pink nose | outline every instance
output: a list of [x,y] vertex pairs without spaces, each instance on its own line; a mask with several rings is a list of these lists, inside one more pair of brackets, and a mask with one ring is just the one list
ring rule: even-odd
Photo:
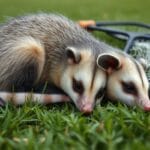
[[144,104],[143,107],[145,111],[150,111],[150,100],[147,100],[143,101],[143,103]]
[[87,104],[85,105],[81,108],[81,112],[85,114],[89,114],[92,113],[93,109],[93,106],[91,104]]
[[150,111],[150,106],[145,106],[144,109],[146,111]]

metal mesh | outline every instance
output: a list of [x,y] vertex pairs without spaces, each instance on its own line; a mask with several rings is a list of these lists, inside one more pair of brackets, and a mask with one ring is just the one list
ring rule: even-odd
[[142,40],[140,41],[135,41],[134,44],[131,49],[130,53],[133,57],[138,59],[140,58],[144,58],[146,61],[147,68],[146,73],[149,79],[150,79],[150,40],[146,41],[142,41]]

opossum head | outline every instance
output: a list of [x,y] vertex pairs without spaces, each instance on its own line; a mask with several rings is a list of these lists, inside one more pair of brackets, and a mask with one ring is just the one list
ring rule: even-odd
[[94,105],[102,99],[104,94],[104,90],[106,83],[106,73],[102,70],[97,67],[95,58],[90,50],[83,50],[85,49],[77,50],[76,48],[72,47],[68,47],[66,50],[66,58],[67,63],[65,69],[61,78],[61,88],[68,94],[75,104],[80,111],[84,113],[91,113],[93,109]]
[[121,52],[120,53],[114,52],[112,53],[105,53],[98,56],[97,62],[99,67],[106,71],[108,75],[107,90],[107,95],[110,99],[111,100],[118,100],[128,105],[132,106],[136,105],[140,107],[145,110],[150,111],[150,101],[148,95],[148,91],[149,85],[148,80],[145,73],[144,68],[140,62],[139,62],[128,55]]

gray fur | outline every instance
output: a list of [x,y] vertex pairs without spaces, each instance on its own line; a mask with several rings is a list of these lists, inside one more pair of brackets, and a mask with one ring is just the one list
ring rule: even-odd
[[[32,66],[35,71],[36,75],[38,68],[34,67],[34,63],[28,58],[19,59],[19,55],[15,47],[21,38],[27,37],[31,37],[39,41],[43,46],[45,50],[46,55],[45,64],[44,70],[51,70],[52,72],[57,70],[56,66],[62,65],[62,67],[65,67],[64,63],[65,57],[65,48],[69,46],[73,46],[80,50],[82,48],[92,51],[93,55],[97,56],[101,52],[112,49],[111,47],[102,42],[100,42],[83,29],[80,28],[77,24],[63,16],[59,15],[40,13],[42,14],[30,15],[16,18],[12,19],[5,23],[0,27],[0,70],[1,68],[0,75],[0,89],[8,89],[10,85],[16,84],[16,82],[24,84],[26,82],[26,77],[29,78],[27,72],[27,75],[22,76],[25,72],[24,70],[21,74],[21,68],[25,68],[26,65]],[[35,76],[29,80],[35,80]]]

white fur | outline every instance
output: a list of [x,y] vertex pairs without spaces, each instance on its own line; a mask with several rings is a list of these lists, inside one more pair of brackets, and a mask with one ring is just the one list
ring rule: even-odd
[[[69,93],[69,95],[77,106],[77,107],[81,107],[79,106],[78,106],[77,102],[81,97],[86,99],[82,99],[81,101],[83,101],[80,103],[90,103],[94,105],[95,105],[95,97],[98,91],[101,87],[105,87],[106,83],[106,76],[104,72],[102,70],[98,69],[96,70],[96,74],[94,78],[94,81],[92,89],[90,89],[92,81],[93,73],[93,62],[89,60],[87,60],[87,62],[82,63],[78,64],[80,65],[72,66],[65,71],[61,79],[61,86],[65,92]],[[84,88],[84,92],[82,95],[82,96],[75,92],[72,87],[72,78],[74,78],[78,81],[82,81]],[[72,68],[73,67],[75,68]]]
[[[143,100],[144,99],[148,100],[148,88],[149,86],[147,78],[143,68],[142,67],[138,62],[138,64],[142,76],[142,81],[139,75],[138,71],[133,62],[130,58],[124,58],[124,63],[121,69],[116,71],[111,75],[110,76],[108,81],[107,92],[110,99],[114,99],[119,100],[124,103],[131,106],[142,104],[141,101],[139,104],[138,100],[139,102],[141,98],[141,96]],[[122,81],[129,83],[127,82],[133,82],[138,90],[138,97],[135,97],[134,95],[126,93],[123,90],[120,82]],[[142,83],[142,82],[143,79],[144,85],[144,89]]]

